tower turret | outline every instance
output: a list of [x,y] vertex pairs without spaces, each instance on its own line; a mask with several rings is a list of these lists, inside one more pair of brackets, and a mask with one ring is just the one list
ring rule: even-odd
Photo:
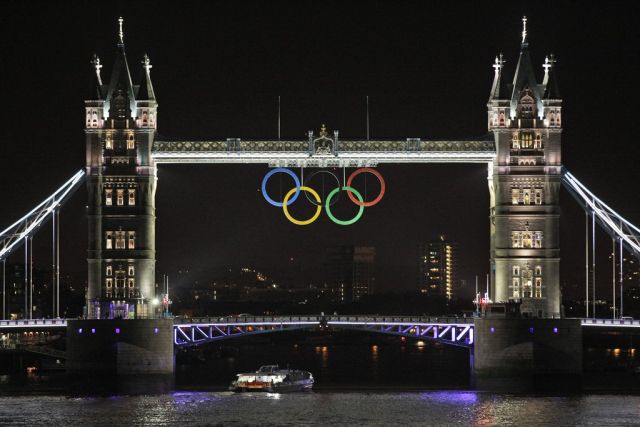
[[95,82],[91,95],[92,99],[85,101],[87,108],[86,141],[87,153],[88,225],[89,229],[87,314],[89,318],[142,318],[156,315],[150,303],[155,296],[155,204],[156,168],[151,153],[155,132],[157,103],[149,75],[150,61],[145,56],[143,80],[140,86],[133,86],[124,47],[123,19],[120,17],[115,57],[109,83],[104,86],[100,72],[102,66],[97,55],[93,61]]
[[[496,147],[496,158],[489,168],[491,253],[491,297],[494,302],[522,301],[521,311],[531,316],[545,317],[560,316],[559,267],[559,192],[561,181],[560,123],[559,118],[561,102],[553,71],[554,60],[548,58],[545,62],[545,77],[542,84],[537,83],[532,64],[525,16],[518,60],[510,87],[503,90],[501,84],[504,79],[502,58],[496,59],[494,82],[488,104],[489,130],[493,133]],[[508,115],[503,124],[500,118],[505,111]]]

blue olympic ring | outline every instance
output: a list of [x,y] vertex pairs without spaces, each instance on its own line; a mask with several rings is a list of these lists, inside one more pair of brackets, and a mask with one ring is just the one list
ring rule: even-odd
[[298,197],[300,193],[301,189],[300,190],[301,185],[300,181],[298,177],[294,172],[289,169],[283,168],[274,168],[265,175],[262,181],[262,193],[267,202],[274,206],[279,207],[283,207],[283,202],[278,202],[270,198],[268,194],[267,195],[266,185],[269,178],[276,173],[283,173],[287,174],[293,178],[295,183],[296,188],[296,192],[292,198],[287,201],[287,206],[294,202]]

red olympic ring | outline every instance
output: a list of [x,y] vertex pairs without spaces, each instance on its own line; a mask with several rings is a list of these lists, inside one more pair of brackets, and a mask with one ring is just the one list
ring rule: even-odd
[[384,195],[385,191],[385,182],[382,176],[379,172],[372,168],[365,167],[357,169],[350,175],[347,181],[346,188],[352,187],[352,182],[355,177],[361,173],[368,172],[372,174],[378,178],[381,187],[379,195],[376,198],[369,202],[362,202],[358,201],[351,191],[347,189],[347,194],[351,201],[357,205],[365,207],[370,207],[375,205],[380,202]]

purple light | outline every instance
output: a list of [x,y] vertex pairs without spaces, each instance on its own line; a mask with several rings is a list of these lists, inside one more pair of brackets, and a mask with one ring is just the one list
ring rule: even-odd
[[78,334],[82,334],[83,332],[83,328],[79,328],[78,330]]
[[493,333],[495,332],[495,328],[494,327],[490,327],[490,332]]
[[557,334],[558,332],[558,328],[556,327],[553,328],[553,333]]
[[91,333],[94,334],[95,334],[96,330],[95,328],[91,328]]
[[116,334],[120,334],[120,328],[115,328],[115,332]]
[[159,330],[156,326],[154,329],[154,333],[157,334],[158,334]]
[[532,335],[534,333],[534,329],[535,328],[531,327],[530,326],[529,331]]

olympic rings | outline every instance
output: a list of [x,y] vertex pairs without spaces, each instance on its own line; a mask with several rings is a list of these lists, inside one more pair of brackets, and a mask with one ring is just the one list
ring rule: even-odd
[[[326,212],[329,218],[335,223],[339,225],[350,225],[358,221],[362,215],[364,211],[364,204],[360,204],[358,213],[350,220],[340,220],[336,218],[332,213],[330,209],[330,201],[334,195],[340,191],[340,186],[331,191],[327,198],[325,205]],[[353,192],[361,203],[364,201],[361,195],[358,191],[351,187],[343,186],[341,189],[349,192]]]
[[322,205],[317,205],[316,213],[312,217],[307,220],[298,220],[292,217],[288,211],[288,207],[287,209],[289,199],[293,193],[297,191],[299,195],[300,190],[308,192],[313,195],[317,202],[320,203],[321,201],[320,197],[316,191],[309,187],[301,186],[299,190],[296,188],[291,189],[286,195],[283,201],[283,207],[284,213],[287,219],[293,223],[299,225],[306,225],[310,224],[316,220],[319,216],[322,209]]
[[374,175],[378,178],[380,185],[380,193],[376,198],[369,202],[363,202],[362,198],[358,197],[359,201],[354,197],[351,190],[347,190],[347,194],[352,202],[359,206],[366,207],[370,207],[375,205],[380,202],[384,195],[385,191],[385,182],[382,176],[379,172],[374,169],[364,167],[366,168],[360,168],[354,171],[348,178],[346,186],[351,188],[352,182],[355,177],[361,173],[368,172]]
[[[365,207],[369,207],[378,204],[385,194],[385,182],[381,174],[374,169],[366,167],[357,169],[349,176],[346,185],[341,186],[339,178],[331,172],[320,170],[312,173],[307,181],[308,183],[314,175],[321,173],[327,173],[334,177],[338,186],[331,191],[323,204],[319,194],[313,188],[303,185],[297,175],[289,169],[283,168],[275,168],[269,171],[264,177],[262,181],[262,192],[263,196],[268,203],[277,207],[282,207],[286,218],[291,222],[297,225],[309,225],[319,218],[323,206],[330,220],[339,225],[350,225],[355,223],[362,217]],[[292,177],[296,186],[287,192],[282,202],[278,202],[272,199],[267,193],[266,186],[269,178],[276,173],[284,173]],[[351,186],[354,178],[358,175],[365,172],[371,173],[378,178],[380,185],[380,193],[371,201],[365,202],[361,193]],[[332,202],[341,190],[346,191],[349,198],[352,201],[360,208],[353,218],[346,220],[341,220],[335,217],[331,211]],[[288,208],[299,196],[301,192],[309,193],[315,201],[305,194],[306,199],[317,208],[314,214],[309,218],[305,220],[298,220],[291,215]]]
[[292,171],[288,169],[284,168],[274,168],[265,175],[262,181],[262,193],[266,200],[272,205],[278,207],[283,207],[283,202],[277,202],[270,198],[266,190],[266,184],[270,177],[276,173],[284,173],[289,175],[293,178],[296,185],[296,193],[290,201],[291,204],[298,198],[300,191],[301,184],[299,179],[296,174]]
[[[312,173],[304,180],[306,183],[310,183],[314,176],[321,174],[327,174],[333,177],[335,180],[338,188],[340,188],[340,181],[338,177],[333,173],[327,170],[319,170]],[[316,206],[322,206],[322,202],[318,203],[311,200],[307,193],[304,193],[308,201]],[[330,205],[332,205],[336,203],[339,199],[338,197],[333,204]]]

